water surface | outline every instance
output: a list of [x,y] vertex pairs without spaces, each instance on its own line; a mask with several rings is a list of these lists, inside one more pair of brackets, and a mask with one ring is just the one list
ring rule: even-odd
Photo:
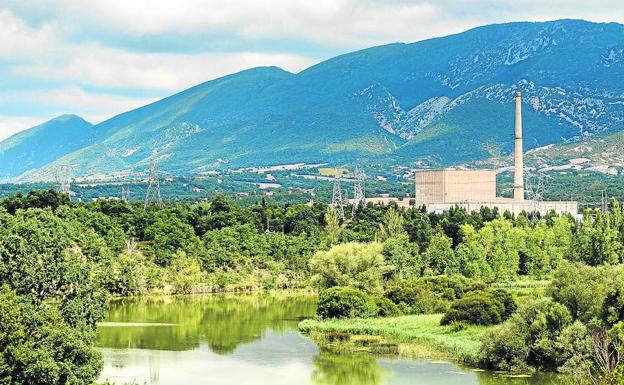
[[308,384],[323,385],[495,385],[516,385],[561,384],[551,377],[507,378],[496,374],[472,371],[447,362],[385,358],[367,354],[337,354],[321,350],[312,342],[297,333],[297,323],[302,319],[310,317],[315,313],[315,297],[282,294],[266,295],[213,296],[162,298],[117,301],[112,303],[106,320],[98,328],[99,344],[104,356],[104,369],[100,378],[122,384],[128,382],[156,385],[282,385]]

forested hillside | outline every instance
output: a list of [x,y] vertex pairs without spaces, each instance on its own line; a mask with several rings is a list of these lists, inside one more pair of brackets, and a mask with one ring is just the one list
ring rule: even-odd
[[[525,150],[572,140],[601,132],[623,130],[624,119],[624,26],[615,23],[604,24],[573,20],[561,20],[541,23],[514,23],[485,26],[454,35],[407,44],[399,43],[370,48],[332,58],[295,74],[273,67],[255,68],[206,82],[154,103],[119,115],[97,125],[86,143],[76,136],[59,133],[70,146],[63,151],[49,152],[48,143],[41,141],[33,150],[50,155],[39,170],[23,176],[25,180],[50,179],[56,167],[69,164],[74,166],[76,175],[105,174],[146,170],[151,156],[157,156],[163,170],[179,175],[194,174],[217,168],[304,162],[328,162],[337,165],[365,159],[390,163],[447,165],[510,154],[513,141],[513,97],[515,89],[523,92]],[[24,168],[11,168],[10,177],[22,175]]]

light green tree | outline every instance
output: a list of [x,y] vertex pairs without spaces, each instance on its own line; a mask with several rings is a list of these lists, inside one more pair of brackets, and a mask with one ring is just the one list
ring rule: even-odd
[[452,240],[444,234],[441,228],[437,228],[421,258],[424,266],[430,268],[434,274],[451,274],[459,272],[459,262],[456,257],[452,245]]
[[614,219],[615,215],[601,213],[599,210],[588,210],[584,212],[583,219],[578,226],[568,258],[573,261],[581,261],[592,266],[596,266],[604,264],[614,264],[622,262],[622,255],[624,252],[624,246],[621,242],[621,235],[617,229],[613,227],[616,224]]
[[319,251],[310,259],[310,268],[314,275],[314,280],[321,289],[339,286],[356,288],[371,293],[380,293],[382,289],[381,284],[381,278],[388,270],[382,254],[382,245],[376,242],[368,244],[352,242],[334,246],[327,251]]
[[344,224],[340,224],[340,216],[338,210],[332,206],[328,206],[328,207],[324,216],[325,222],[324,232],[326,241],[329,247],[330,246],[338,244],[342,233],[344,229]]
[[404,228],[404,219],[400,211],[392,207],[385,213],[383,223],[379,224],[379,229],[376,234],[376,240],[379,242],[383,242],[390,238],[402,236],[407,234]]
[[463,241],[458,246],[456,252],[460,262],[460,269],[463,274],[469,277],[479,278],[489,281],[507,281],[516,278],[519,268],[520,256],[519,252],[525,243],[526,234],[523,228],[514,227],[511,221],[503,218],[497,218],[483,226],[480,230],[476,231],[471,225],[462,225],[461,232]]

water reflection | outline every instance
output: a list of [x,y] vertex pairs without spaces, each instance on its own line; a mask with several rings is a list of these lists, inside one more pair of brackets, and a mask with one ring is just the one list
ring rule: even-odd
[[314,383],[318,385],[378,385],[383,383],[385,369],[379,366],[375,357],[369,354],[341,354],[330,352],[322,349],[319,354],[314,358],[314,370],[312,371],[311,378]]
[[475,372],[460,368],[450,363],[439,363],[423,360],[388,359],[367,354],[339,354],[319,349],[314,343],[298,334],[296,327],[299,320],[314,315],[316,298],[281,294],[273,295],[213,296],[169,298],[118,301],[112,304],[106,322],[99,327],[99,344],[104,354],[105,366],[101,378],[120,383],[132,382],[159,385],[181,384],[258,385],[302,384],[319,385],[426,385],[530,385],[545,384],[562,385],[561,380],[553,377],[507,378],[490,373]]
[[315,299],[310,296],[294,296],[242,295],[240,296],[208,296],[194,297],[137,299],[118,301],[111,304],[107,319],[99,328],[99,345],[104,347],[128,349],[145,349],[175,351],[185,351],[198,348],[202,342],[206,342],[212,351],[218,354],[230,354],[241,344],[257,341],[267,329],[278,331],[291,330],[296,327],[299,320],[313,315],[315,311]]

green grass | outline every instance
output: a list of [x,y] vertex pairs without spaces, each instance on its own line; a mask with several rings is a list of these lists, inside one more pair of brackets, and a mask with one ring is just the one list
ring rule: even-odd
[[[389,343],[395,343],[397,347],[397,352],[402,355],[436,358],[441,354],[468,364],[476,364],[482,337],[486,331],[492,328],[483,326],[440,326],[441,314],[432,314],[428,315],[415,315],[385,318],[324,320],[304,320],[299,325],[300,332],[309,334],[323,346],[333,348],[347,347],[352,350],[371,350],[366,348],[372,346],[382,346],[387,348]],[[374,341],[358,338],[358,336],[380,336],[385,338]],[[391,351],[393,349],[382,349]]]
[[518,305],[519,305],[529,300],[543,298],[548,294],[546,292],[551,280],[532,280],[524,279],[526,280],[521,280],[503,283],[496,283],[492,284],[493,287],[503,289],[507,291],[513,295]]

